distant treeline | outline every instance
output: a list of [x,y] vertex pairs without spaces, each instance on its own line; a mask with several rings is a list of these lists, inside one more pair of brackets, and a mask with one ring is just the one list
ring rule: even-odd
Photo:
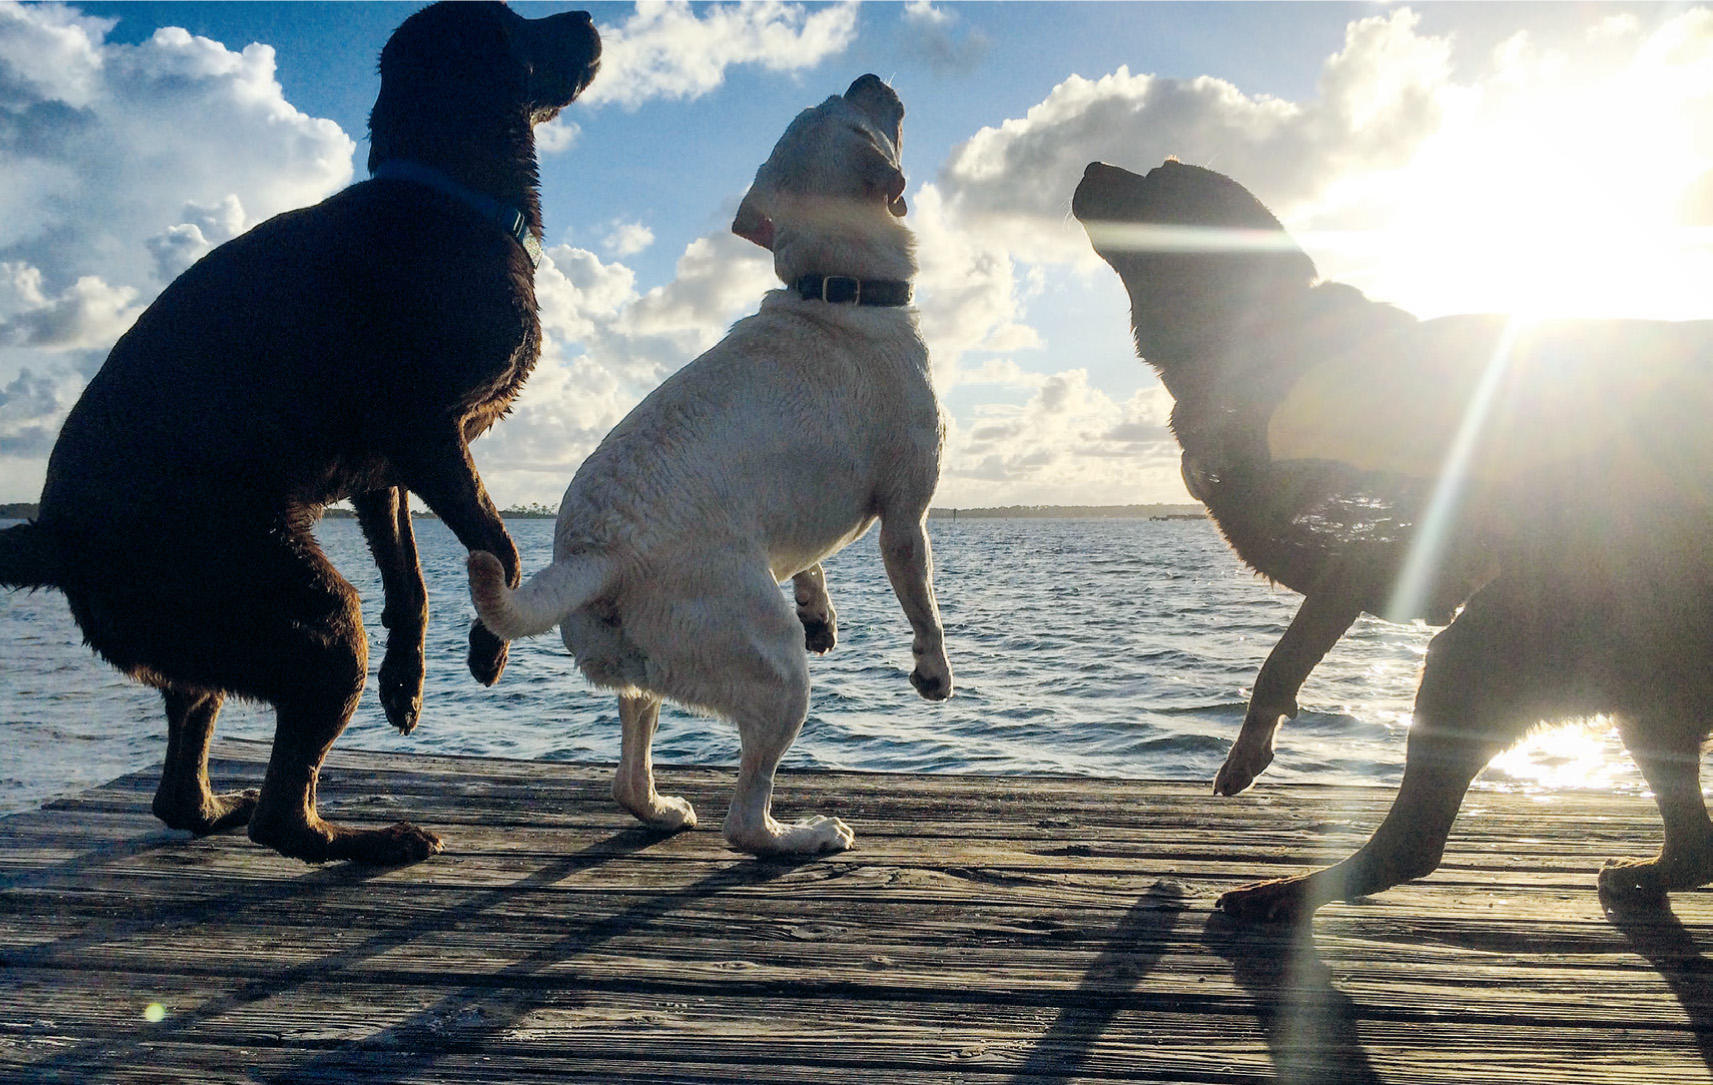
[[[1200,504],[1146,504],[1142,505],[1096,506],[1035,505],[964,509],[933,508],[928,515],[935,519],[1052,518],[1193,520],[1205,518],[1205,509]],[[538,503],[511,507],[501,511],[502,517],[516,519],[556,519],[557,510]],[[0,519],[34,519],[40,507],[35,503],[0,503]],[[336,504],[323,511],[326,517],[338,519],[355,518],[351,508]],[[436,519],[435,514],[425,510],[413,510],[413,518]]]
[[1206,518],[1205,508],[1198,504],[1144,504],[1136,505],[1092,506],[1037,505],[963,509],[932,508],[929,513],[930,519],[1045,518],[1130,519],[1153,519],[1192,520]]
[[[511,519],[557,519],[557,510],[541,504],[530,504],[501,510],[501,517]],[[324,509],[323,517],[343,519],[356,518],[353,510],[342,505],[335,505]],[[433,512],[423,509],[412,509],[412,517],[416,519],[439,519]]]
[[[556,519],[556,510],[540,504],[512,507],[501,511],[502,517],[528,519]],[[35,519],[39,511],[39,503],[0,503],[0,519]],[[350,508],[339,504],[325,509],[323,515],[328,518],[339,519],[355,519],[355,512]],[[413,518],[438,519],[432,512],[418,509],[412,511]]]

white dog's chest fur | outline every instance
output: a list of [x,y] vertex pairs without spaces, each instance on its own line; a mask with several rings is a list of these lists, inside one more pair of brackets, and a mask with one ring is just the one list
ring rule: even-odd
[[615,428],[574,477],[562,504],[556,533],[555,560],[590,552],[617,554],[645,576],[734,547],[766,561],[776,581],[786,579],[855,540],[870,526],[888,489],[930,493],[937,482],[942,431],[938,408],[913,310],[835,306],[776,290],[766,296],[759,312],[735,325],[726,339],[667,380]]

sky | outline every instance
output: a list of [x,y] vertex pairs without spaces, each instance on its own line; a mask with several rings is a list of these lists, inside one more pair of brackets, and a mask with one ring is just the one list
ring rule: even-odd
[[[531,18],[578,5],[592,11],[607,48],[601,73],[584,97],[538,133],[548,258],[537,275],[545,351],[512,416],[472,448],[497,503],[556,505],[576,467],[618,420],[666,376],[713,344],[775,284],[767,254],[730,234],[730,220],[755,170],[794,115],[871,71],[891,82],[905,103],[903,158],[919,252],[918,307],[948,425],[938,507],[1186,502],[1164,389],[1130,347],[1125,294],[1068,212],[1085,163],[1098,159],[1143,172],[1171,155],[1233,176],[1276,212],[1322,273],[1425,317],[1464,312],[1713,318],[1713,9],[1685,4],[915,3],[515,4]],[[383,41],[418,3],[0,3],[0,502],[35,500],[59,424],[116,339],[173,277],[211,248],[275,214],[313,203],[366,176],[366,125]]]

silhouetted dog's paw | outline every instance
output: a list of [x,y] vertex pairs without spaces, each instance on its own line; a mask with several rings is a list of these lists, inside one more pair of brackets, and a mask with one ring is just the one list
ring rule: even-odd
[[504,672],[508,655],[509,643],[497,637],[478,621],[472,623],[469,635],[468,667],[473,677],[484,686],[493,686]]
[[1222,894],[1215,903],[1215,910],[1241,922],[1252,923],[1276,923],[1289,922],[1314,914],[1313,902],[1309,896],[1307,878],[1296,877],[1268,881],[1242,886]]

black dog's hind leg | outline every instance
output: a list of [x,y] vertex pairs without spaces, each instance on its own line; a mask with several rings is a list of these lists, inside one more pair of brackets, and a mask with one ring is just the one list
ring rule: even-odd
[[255,789],[219,794],[213,793],[207,773],[207,760],[218,713],[224,701],[222,692],[168,685],[162,689],[168,721],[168,744],[161,780],[152,803],[152,811],[166,826],[202,835],[248,823],[255,808],[259,792]]
[[1437,866],[1467,788],[1489,760],[1549,712],[1544,694],[1562,680],[1562,670],[1551,663],[1550,639],[1532,641],[1522,633],[1532,627],[1529,613],[1490,585],[1472,599],[1460,617],[1431,643],[1407,743],[1405,770],[1398,796],[1374,836],[1349,859],[1312,874],[1252,884],[1223,894],[1217,908],[1245,920],[1287,920],[1306,917],[1325,903],[1372,894],[1431,873]]
[[307,534],[291,538],[285,548],[250,546],[244,576],[260,590],[247,599],[224,603],[217,594],[213,605],[228,608],[213,618],[223,625],[241,617],[245,635],[241,643],[210,645],[237,688],[274,704],[277,715],[274,743],[257,806],[249,824],[250,838],[285,855],[313,862],[343,859],[386,866],[417,861],[442,850],[438,836],[405,822],[377,830],[354,830],[323,820],[318,813],[317,788],[321,764],[356,707],[367,677],[367,643],[357,593],[334,569]]
[[352,501],[382,579],[385,602],[381,622],[388,631],[387,648],[379,672],[379,696],[388,721],[402,733],[410,733],[420,720],[424,671],[424,640],[429,609],[410,517],[408,492],[402,488],[389,488],[356,495]]
[[1713,881],[1713,828],[1700,787],[1701,734],[1695,726],[1674,719],[1642,718],[1620,715],[1617,722],[1625,743],[1654,794],[1664,825],[1664,844],[1657,858],[1646,860],[1610,860],[1599,874],[1599,889],[1606,896],[1656,902],[1671,890],[1694,888]]

